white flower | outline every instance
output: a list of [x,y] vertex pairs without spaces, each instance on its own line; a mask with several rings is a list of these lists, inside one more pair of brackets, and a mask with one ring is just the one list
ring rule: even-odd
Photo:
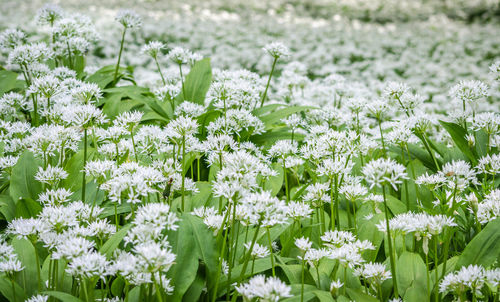
[[72,261],[67,265],[66,272],[73,276],[83,278],[92,278],[94,277],[103,278],[110,272],[109,267],[109,262],[107,261],[105,256],[97,252],[91,252],[87,253],[84,253],[72,259]]
[[484,224],[493,220],[500,216],[500,189],[495,189],[485,196],[484,200],[478,204],[477,215],[478,219],[480,223]]
[[295,240],[295,244],[297,247],[298,248],[304,252],[312,248],[312,243],[308,238],[302,237],[300,238],[296,238]]
[[125,28],[138,28],[142,26],[142,21],[140,16],[135,12],[131,10],[120,10],[117,14],[115,18],[118,22],[122,24]]
[[392,278],[391,272],[387,270],[384,264],[378,263],[367,263],[362,266],[356,269],[355,270],[355,274],[359,275],[366,279],[369,282],[378,285],[382,284],[382,282],[388,279]]
[[489,87],[484,83],[480,81],[474,80],[468,80],[466,81],[461,81],[450,89],[449,95],[454,98],[461,101],[473,102],[485,97],[489,95]]
[[249,300],[256,298],[263,302],[276,302],[284,298],[291,297],[291,287],[287,285],[275,277],[266,277],[262,275],[258,275],[251,278],[248,282],[236,287],[236,290],[245,298]]
[[387,184],[391,185],[397,191],[397,184],[401,184],[403,179],[407,179],[408,177],[405,171],[405,167],[402,165],[391,159],[380,158],[369,162],[364,166],[362,171],[365,176],[366,181],[371,184],[370,189],[374,187],[381,187]]
[[63,168],[55,166],[48,165],[46,169],[39,167],[39,169],[35,176],[35,179],[43,183],[49,184],[49,185],[53,186],[57,185],[60,181],[67,178],[68,174]]
[[486,276],[485,271],[483,267],[478,265],[470,265],[466,267],[462,267],[459,271],[450,273],[445,276],[442,280],[439,285],[439,291],[443,293],[449,292],[453,292],[459,295],[463,293],[468,289],[478,291],[482,288],[486,280]]
[[290,55],[290,51],[285,45],[280,42],[274,42],[266,45],[263,49],[276,59],[283,57],[287,57]]
[[148,44],[144,45],[141,49],[141,53],[147,54],[148,55],[154,59],[156,59],[161,52],[161,50],[165,48],[165,44],[159,41],[150,41]]

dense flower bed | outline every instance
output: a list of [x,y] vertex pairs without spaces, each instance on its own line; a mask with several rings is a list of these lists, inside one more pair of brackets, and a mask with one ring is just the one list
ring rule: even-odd
[[[96,26],[91,18],[47,4],[36,15],[37,30],[28,24],[24,31],[10,27],[0,34],[0,48],[6,69],[0,70],[0,298],[12,301],[325,301],[497,301],[499,296],[500,216],[500,128],[499,99],[500,65],[495,23],[467,24],[446,17],[398,24],[364,23],[343,17],[306,25],[312,16],[286,23],[282,14],[255,27],[227,12],[227,24],[208,16],[201,24],[171,20],[156,27],[158,20],[145,20],[133,10],[120,10],[113,21],[101,19]],[[428,31],[447,35],[443,38],[433,37]]]

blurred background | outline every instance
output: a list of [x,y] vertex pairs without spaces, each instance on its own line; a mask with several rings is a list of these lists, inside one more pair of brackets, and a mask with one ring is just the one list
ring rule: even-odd
[[133,9],[143,17],[143,28],[127,36],[124,63],[134,66],[136,77],[140,83],[151,83],[158,80],[153,63],[145,56],[139,55],[140,48],[148,41],[159,40],[166,43],[168,47],[182,46],[212,58],[212,66],[222,69],[246,69],[262,74],[268,73],[270,61],[261,48],[269,41],[280,41],[292,49],[292,58],[278,66],[278,71],[290,62],[299,61],[310,79],[321,78],[335,73],[370,90],[378,90],[386,81],[404,81],[421,94],[431,98],[444,98],[450,86],[462,79],[485,79],[488,75],[488,66],[500,58],[500,1],[496,0],[291,0],[185,0],[181,1],[75,0],[53,1],[27,0],[0,0],[2,10],[0,29],[15,27],[25,30],[34,41],[49,30],[36,24],[34,17],[38,9],[47,3],[59,4],[67,13],[81,13],[90,16],[95,23],[101,38],[89,59],[90,68],[115,63],[121,28],[114,18],[119,9]]

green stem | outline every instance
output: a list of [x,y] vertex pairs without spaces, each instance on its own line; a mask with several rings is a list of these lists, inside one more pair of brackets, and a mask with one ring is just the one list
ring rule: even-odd
[[116,65],[113,79],[113,83],[117,84],[116,83],[116,81],[118,73],[120,63],[121,59],[122,52],[123,50],[124,42],[126,31],[126,26],[123,30],[121,40],[119,53],[118,60]]
[[380,133],[382,146],[383,152],[383,156],[385,159],[386,155],[386,150],[385,143],[383,135],[383,133],[381,125],[381,120],[379,119],[377,119]]
[[436,235],[434,239],[435,239],[434,250],[434,257],[435,275],[435,297],[435,301],[438,301],[439,299],[439,290],[438,283],[439,285],[438,266],[438,236]]
[[287,171],[285,163],[285,159],[283,156],[283,168],[284,174],[285,188],[286,198],[287,204],[288,204],[290,200],[288,184]]
[[16,294],[15,285],[14,276],[13,276],[9,279],[11,279],[11,282],[13,294],[13,298],[14,302],[17,302],[17,298]]
[[156,57],[155,56],[154,60],[156,64],[157,68],[162,80],[163,85],[166,85],[166,82],[162,73],[160,66]]
[[157,297],[157,301],[162,302],[163,302],[162,296],[160,290],[159,286],[156,281],[156,279],[154,275],[156,274],[153,273],[151,274],[152,276],[155,288],[156,295]]
[[269,243],[270,253],[271,264],[272,272],[272,276],[275,277],[275,271],[274,256],[273,252],[272,241],[270,233],[270,229],[268,226],[267,231],[267,235]]
[[269,75],[265,90],[263,95],[261,99],[261,103],[260,107],[262,107],[264,105],[265,99],[266,99],[268,90],[270,83],[275,67],[276,63],[278,59],[279,58],[275,57],[272,66],[271,71]]
[[181,207],[184,212],[185,210],[185,166],[185,137],[183,134],[182,141],[182,171],[181,190],[182,195],[181,198]]
[[391,232],[390,234],[389,212],[386,199],[386,193],[385,186],[382,186],[383,192],[384,207],[385,213],[386,224],[386,228],[388,239],[388,244],[390,257],[391,271],[393,283],[394,291],[394,296],[399,298],[397,283],[396,265],[395,260],[395,255],[393,250]]
[[252,252],[255,243],[257,239],[261,224],[261,221],[259,221],[258,225],[257,223],[257,228],[253,237],[252,240],[249,250],[247,253],[247,256],[245,257],[245,261],[243,265],[241,273],[239,279],[240,284],[241,282],[244,277],[246,273],[246,269],[248,265],[249,260],[251,255],[251,250]]
[[138,155],[136,150],[136,146],[135,144],[133,131],[130,131],[132,144],[133,146],[135,161],[138,162]]
[[184,80],[182,70],[182,64],[179,64],[179,70],[181,82],[182,87],[183,97],[184,99],[180,101],[182,101],[186,100],[186,95],[185,91]]
[[305,275],[305,263],[304,259],[302,259],[301,270],[301,300],[299,301],[303,302],[304,294],[304,287],[305,279],[304,281]]
[[119,225],[117,210],[117,202],[114,202],[114,207],[115,221],[116,231],[118,231]]
[[82,202],[85,203],[86,179],[86,174],[85,169],[87,158],[87,130],[85,127],[84,132],[84,157],[83,161],[82,180],[82,195],[81,193]]

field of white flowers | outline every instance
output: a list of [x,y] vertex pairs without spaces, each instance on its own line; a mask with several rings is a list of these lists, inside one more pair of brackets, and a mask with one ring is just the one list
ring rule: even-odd
[[160,1],[151,0],[61,1],[60,6],[39,1],[0,0],[0,48],[0,301],[21,302],[160,301],[361,302],[384,301],[500,301],[500,9],[498,1],[368,0],[290,0],[260,1],[256,0]]

